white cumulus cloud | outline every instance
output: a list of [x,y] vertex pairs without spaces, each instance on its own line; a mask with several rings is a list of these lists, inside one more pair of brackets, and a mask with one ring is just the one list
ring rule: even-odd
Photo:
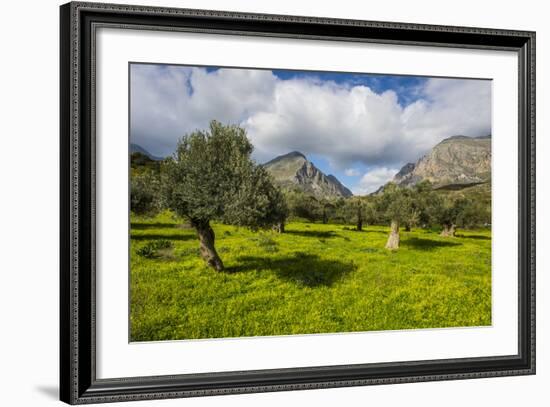
[[154,155],[167,156],[173,152],[178,140],[184,135],[195,130],[207,128],[210,121],[214,119],[225,123],[238,124],[247,119],[251,113],[268,109],[273,103],[274,90],[277,79],[270,71],[262,70],[222,69],[210,72],[203,68],[194,68],[181,66],[143,65],[138,64],[131,67],[131,141],[138,144]]
[[385,184],[390,181],[398,171],[399,169],[382,167],[378,167],[364,174],[361,178],[359,182],[352,192],[356,195],[365,195],[374,192],[381,186]]
[[380,174],[408,162],[413,162],[443,139],[454,135],[481,136],[491,133],[491,82],[486,80],[472,80],[431,78],[415,87],[411,103],[403,104],[399,102],[402,89],[377,92],[365,85],[326,81],[302,75],[291,79],[281,79],[268,70],[240,69],[208,70],[204,68],[152,65],[131,65],[131,139],[155,155],[168,155],[172,153],[179,138],[195,129],[204,129],[212,119],[244,126],[255,148],[254,157],[262,163],[278,155],[297,150],[305,154],[325,157],[336,171],[351,170],[359,164],[378,169]]

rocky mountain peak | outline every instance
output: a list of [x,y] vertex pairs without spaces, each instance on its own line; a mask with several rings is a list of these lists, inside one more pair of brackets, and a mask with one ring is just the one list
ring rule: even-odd
[[443,140],[415,163],[408,163],[395,175],[393,182],[403,186],[411,186],[423,180],[429,180],[435,187],[458,186],[464,186],[490,182],[491,178],[491,136],[486,136],[474,138],[458,135]]
[[285,188],[296,188],[320,198],[341,197],[347,197],[352,195],[351,191],[347,188],[333,175],[327,176],[320,170],[300,152],[295,151],[276,157],[263,165],[273,177],[278,184]]

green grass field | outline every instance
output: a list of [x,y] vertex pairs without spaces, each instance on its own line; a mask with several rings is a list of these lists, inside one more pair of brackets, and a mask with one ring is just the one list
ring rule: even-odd
[[491,236],[488,230],[458,231],[456,238],[441,238],[438,233],[419,229],[401,233],[401,248],[394,252],[384,249],[389,227],[369,227],[363,232],[354,231],[344,225],[291,223],[286,226],[286,233],[260,232],[218,224],[213,225],[216,235],[216,247],[228,271],[220,273],[208,268],[198,254],[198,242],[194,230],[183,227],[165,212],[153,219],[132,218],[131,231],[130,332],[132,341],[144,341],[277,335],[491,325]]

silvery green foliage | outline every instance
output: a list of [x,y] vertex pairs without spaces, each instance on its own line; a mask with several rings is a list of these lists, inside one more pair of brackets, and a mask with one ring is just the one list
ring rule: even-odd
[[278,188],[274,186],[271,178],[264,168],[254,162],[251,158],[253,147],[247,137],[244,129],[234,125],[225,125],[213,120],[208,131],[196,131],[183,137],[178,144],[175,154],[166,164],[164,186],[167,206],[181,216],[189,218],[193,222],[207,222],[211,220],[218,220],[224,223],[248,227],[254,229],[270,226],[285,219],[287,210],[282,194]]
[[355,196],[345,200],[342,210],[344,217],[348,223],[356,224],[358,228],[363,225],[366,226],[377,222],[381,222],[379,218],[380,216],[375,207],[375,197],[367,197]]
[[406,188],[402,188],[393,183],[388,183],[384,188],[383,193],[378,198],[377,206],[379,211],[384,214],[387,221],[393,222],[394,221],[400,224],[404,224],[412,220],[416,216],[413,205],[414,199],[412,190]]
[[484,223],[490,222],[490,208],[480,202],[470,198],[462,196],[458,197],[447,197],[441,200],[437,215],[440,224],[444,226],[456,225],[462,227],[476,227],[484,225]]
[[161,208],[160,189],[160,183],[157,175],[151,171],[142,171],[144,172],[132,174],[130,184],[130,208],[132,212],[138,215],[154,216]]

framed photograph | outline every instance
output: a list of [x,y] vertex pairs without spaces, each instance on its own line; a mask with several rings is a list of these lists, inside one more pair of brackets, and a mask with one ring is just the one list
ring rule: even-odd
[[520,31],[73,2],[60,7],[61,144],[60,400],[75,404],[535,374],[535,33]]

